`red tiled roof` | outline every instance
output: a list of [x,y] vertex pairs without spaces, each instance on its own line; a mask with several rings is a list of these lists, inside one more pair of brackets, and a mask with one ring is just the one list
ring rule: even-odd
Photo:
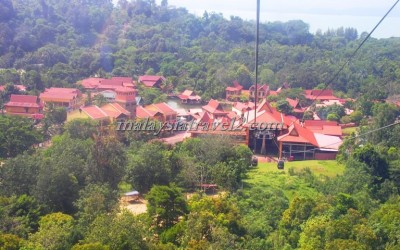
[[159,114],[161,113],[156,111],[150,110],[149,110],[141,106],[137,106],[136,109],[136,117],[139,118],[143,119],[147,118],[151,118],[155,116],[157,115],[155,114]]
[[81,83],[82,86],[87,89],[114,89],[117,87],[128,87],[133,88],[135,87],[133,79],[130,77],[112,77],[111,79],[99,78],[93,78],[95,77],[91,78],[83,79]]
[[339,123],[335,121],[321,120],[306,120],[305,119],[304,124],[306,127],[309,126],[322,126],[326,125],[331,126],[337,126],[338,124]]
[[306,120],[304,123],[304,127],[314,132],[323,134],[328,135],[338,136],[342,136],[342,129],[338,124],[338,123],[334,121],[318,120]]
[[163,81],[166,79],[162,76],[146,75],[142,75],[144,76],[139,76],[139,82],[142,82],[145,86],[149,87],[153,87],[158,81]]
[[83,87],[88,89],[95,88],[99,86],[101,81],[105,79],[103,78],[86,78],[88,79],[83,79],[81,82],[81,84]]
[[81,108],[81,110],[85,113],[91,118],[95,120],[99,120],[108,118],[108,117],[107,113],[102,110],[102,109],[97,106],[93,105],[94,106],[89,106]]
[[291,106],[294,108],[296,108],[299,103],[299,100],[297,99],[295,100],[290,98],[286,98],[286,100],[289,104]]
[[165,103],[155,103],[157,104],[152,104],[145,107],[145,109],[151,110],[162,113],[162,114],[166,115],[170,115],[177,114],[176,111],[167,104]]
[[236,81],[233,81],[233,86],[238,90],[242,90],[243,88],[243,86],[238,83],[240,82]]
[[77,98],[80,93],[81,92],[77,89],[73,88],[55,88],[51,87],[53,88],[45,89],[45,92],[41,93],[39,97],[41,99],[50,99],[54,98],[67,101],[70,101],[76,98]]
[[307,99],[324,100],[338,100],[339,98],[334,96],[333,94],[333,90],[327,89],[323,90],[304,90],[305,96]]
[[127,116],[130,116],[130,112],[121,106],[120,104],[116,103],[108,103],[101,107],[101,109],[107,113],[108,112],[114,112],[118,115],[114,116],[111,115],[109,116],[115,118],[123,114]]
[[235,102],[233,106],[236,109],[242,111],[246,110],[247,111],[253,109],[254,109],[255,105],[255,104],[251,102],[245,103],[239,102]]
[[197,101],[201,100],[201,97],[197,95],[194,95],[194,92],[190,90],[185,90],[185,91],[178,95],[178,98],[182,100],[188,100],[186,99],[193,100],[197,100]]
[[211,123],[213,120],[211,116],[210,116],[208,112],[204,112],[200,115],[199,122]]
[[278,137],[278,141],[281,142],[303,143],[308,143],[313,145],[317,147],[319,147],[319,145],[315,137],[313,132],[303,127],[300,124],[294,123],[289,127],[289,131],[288,133]]
[[38,103],[38,99],[37,96],[27,95],[16,95],[12,94],[9,102],[4,105],[7,107],[34,107],[39,108],[42,106]]
[[202,107],[203,109],[204,110],[211,113],[212,114],[225,114],[228,112],[225,112],[222,108],[220,104],[217,100],[211,99],[208,104]]

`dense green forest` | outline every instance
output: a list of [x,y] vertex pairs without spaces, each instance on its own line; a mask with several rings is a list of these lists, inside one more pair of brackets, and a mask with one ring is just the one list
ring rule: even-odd
[[[252,152],[244,145],[235,145],[226,137],[210,137],[189,139],[174,146],[164,144],[148,133],[118,132],[111,127],[102,127],[90,120],[78,119],[67,122],[65,110],[51,109],[39,126],[24,118],[0,115],[0,249],[208,249],[377,249],[394,250],[400,248],[400,126],[382,127],[395,123],[400,111],[396,106],[380,101],[399,93],[400,61],[400,38],[378,39],[371,38],[331,86],[337,94],[356,98],[354,115],[347,118],[360,124],[359,128],[343,142],[337,161],[322,162],[314,169],[312,161],[305,161],[301,167],[291,167],[279,172],[274,164],[261,163],[251,167]],[[158,6],[153,0],[119,1],[115,7],[108,0],[1,0],[0,8],[0,83],[22,83],[32,94],[50,86],[71,86],[83,78],[91,76],[136,76],[146,74],[163,74],[175,90],[194,89],[205,98],[222,98],[225,87],[235,79],[247,87],[254,81],[254,23],[235,17],[226,20],[220,14],[206,13],[201,17],[196,17],[183,8],[171,8],[165,0]],[[284,23],[278,22],[261,24],[260,81],[269,83],[274,88],[286,82],[293,87],[311,88],[323,86],[350,56],[366,35],[350,27],[311,34],[306,23],[297,20]],[[121,207],[120,195],[132,189],[138,189],[148,202],[146,214],[134,215]],[[208,196],[197,190],[201,183],[217,183],[220,195]],[[322,114],[343,113],[338,107],[317,111]],[[7,84],[1,100],[18,90]],[[299,90],[294,88],[284,94],[288,96],[298,96]]]
[[[189,87],[199,92],[206,100],[211,97],[218,98],[223,97],[225,87],[236,79],[248,88],[254,81],[254,58],[255,24],[237,17],[231,17],[228,21],[220,14],[205,12],[202,17],[193,16],[186,9],[167,6],[169,1],[162,1],[162,5],[156,5],[154,0],[120,1],[115,7],[110,0],[87,1],[77,0],[72,1],[34,0],[3,0],[0,4],[0,83],[20,82],[33,91],[42,89],[49,86],[69,86],[84,78],[91,76],[137,76],[145,74],[162,74],[168,78],[168,82],[179,90]],[[326,83],[347,59],[367,34],[359,34],[355,28],[344,28],[311,34],[308,25],[302,21],[262,23],[260,29],[260,82],[267,82],[274,88],[286,82],[293,87],[313,88],[322,83]],[[398,94],[399,90],[396,80],[399,76],[400,38],[378,39],[371,38],[330,87],[356,98],[361,93],[370,93],[375,98],[392,94]]]

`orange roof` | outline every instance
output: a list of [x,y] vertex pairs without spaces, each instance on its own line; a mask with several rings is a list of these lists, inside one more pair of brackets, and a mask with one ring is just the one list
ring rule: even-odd
[[176,115],[177,113],[174,109],[167,104],[163,102],[164,103],[158,103],[149,105],[145,107],[146,109],[154,111],[159,112],[165,115]]
[[145,86],[149,87],[153,87],[158,81],[163,81],[166,79],[162,76],[146,75],[142,75],[144,76],[139,76],[139,82],[142,82]]
[[324,100],[336,100],[341,99],[333,95],[333,90],[327,89],[324,90],[304,90],[305,96],[307,99]]
[[286,98],[286,100],[289,104],[291,106],[294,108],[296,108],[299,103],[299,100],[297,99],[295,100],[290,98]]
[[278,141],[281,142],[303,143],[308,143],[313,145],[317,147],[319,147],[319,145],[315,137],[313,132],[303,127],[300,124],[294,123],[289,127],[289,131],[288,133],[278,137]]
[[[274,108],[270,106],[269,102],[268,102],[265,98],[262,103],[257,107],[256,117],[256,122],[259,123],[282,123],[287,126],[289,126],[293,123],[293,119],[289,116],[287,116],[281,113]],[[245,116],[248,120],[245,126],[247,126],[250,124],[254,123],[254,111],[250,111],[245,114]]]
[[197,100],[197,101],[201,100],[201,97],[197,95],[194,95],[194,92],[190,90],[185,90],[185,91],[178,95],[178,99],[179,98],[182,100],[188,100],[186,99],[193,100]]
[[243,89],[243,86],[238,83],[240,82],[236,81],[233,81],[233,84],[235,88],[239,90]]
[[251,110],[255,108],[255,104],[252,102],[243,103],[241,102],[235,102],[233,106],[233,108],[234,108],[241,111],[246,111]]
[[141,106],[137,106],[136,109],[136,117],[139,118],[143,119],[146,118],[151,118],[156,116],[156,114],[160,114],[161,113],[156,111],[150,110],[149,110]]
[[314,132],[323,134],[328,135],[338,136],[342,136],[342,129],[338,124],[338,123],[334,121],[318,120],[306,120],[304,123],[304,127]]
[[92,78],[83,79],[81,83],[81,85],[85,88],[95,88],[100,85],[100,82],[105,79],[103,78],[96,78],[92,77]]
[[101,107],[101,109],[107,113],[110,112],[114,112],[109,114],[110,117],[116,118],[120,116],[122,114],[129,116],[130,116],[130,112],[128,111],[119,104],[117,103],[108,103]]
[[227,113],[222,108],[220,104],[217,100],[211,99],[208,104],[202,107],[202,109],[212,114],[220,114],[222,115]]
[[324,125],[333,126],[337,126],[338,124],[339,123],[335,121],[321,120],[305,120],[304,123],[305,127],[310,126],[326,126]]
[[135,87],[133,79],[130,77],[113,77],[109,79],[101,78],[96,78],[92,77],[92,78],[83,79],[81,83],[82,86],[87,89],[114,89],[117,87],[128,87],[133,88]]
[[81,108],[84,113],[85,113],[91,118],[95,120],[100,120],[108,118],[108,117],[107,113],[102,110],[102,109],[97,106],[93,105],[94,106],[89,106]]
[[40,94],[39,98],[43,100],[54,100],[54,99],[66,101],[70,101],[76,98],[77,98],[80,93],[81,92],[77,89],[73,88],[56,88],[52,87],[52,88],[47,89],[46,88],[44,92]]

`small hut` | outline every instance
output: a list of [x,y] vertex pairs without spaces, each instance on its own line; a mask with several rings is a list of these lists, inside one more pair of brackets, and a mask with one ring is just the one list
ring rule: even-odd
[[139,198],[140,193],[138,191],[134,190],[133,191],[125,193],[124,196],[124,201],[127,202],[132,202],[138,200]]

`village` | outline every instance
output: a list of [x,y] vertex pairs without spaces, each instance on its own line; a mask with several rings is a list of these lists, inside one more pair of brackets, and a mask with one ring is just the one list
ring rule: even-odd
[[[171,127],[160,126],[158,133],[165,141],[175,143],[190,137],[201,137],[205,135],[224,135],[229,137],[237,143],[247,145],[257,155],[268,157],[272,159],[307,160],[313,159],[320,160],[335,159],[343,138],[342,127],[354,126],[354,124],[341,124],[337,121],[331,120],[323,120],[315,113],[315,106],[327,106],[334,105],[343,106],[347,100],[336,97],[331,89],[322,89],[304,90],[303,94],[310,106],[302,105],[299,99],[285,98],[292,111],[289,115],[279,111],[268,100],[291,87],[286,83],[276,90],[271,90],[268,84],[253,85],[246,91],[237,80],[225,89],[225,99],[221,100],[212,99],[207,102],[203,102],[202,98],[193,91],[187,89],[180,93],[169,92],[167,97],[190,108],[173,107],[165,102],[143,105],[143,100],[138,94],[138,87],[164,89],[166,78],[162,76],[150,75],[142,75],[136,81],[130,77],[113,77],[109,79],[95,77],[84,79],[76,83],[76,88],[59,88],[55,87],[47,88],[38,96],[11,94],[9,103],[5,103],[3,113],[10,115],[23,116],[31,118],[36,121],[43,119],[49,107],[64,107],[67,111],[67,121],[78,118],[86,118],[101,122],[102,125],[119,124],[121,128],[121,122],[146,120],[157,121],[161,124],[186,124],[178,130]],[[100,107],[87,101],[99,95],[105,102]],[[212,128],[199,128],[199,124],[213,124]],[[22,94],[26,89],[21,85],[14,85]],[[313,115],[308,119],[303,119],[305,111]],[[346,114],[351,114],[352,110],[346,109]],[[240,101],[244,95],[248,101]],[[261,128],[253,125],[261,123]],[[0,91],[4,90],[4,86],[0,86]]]

